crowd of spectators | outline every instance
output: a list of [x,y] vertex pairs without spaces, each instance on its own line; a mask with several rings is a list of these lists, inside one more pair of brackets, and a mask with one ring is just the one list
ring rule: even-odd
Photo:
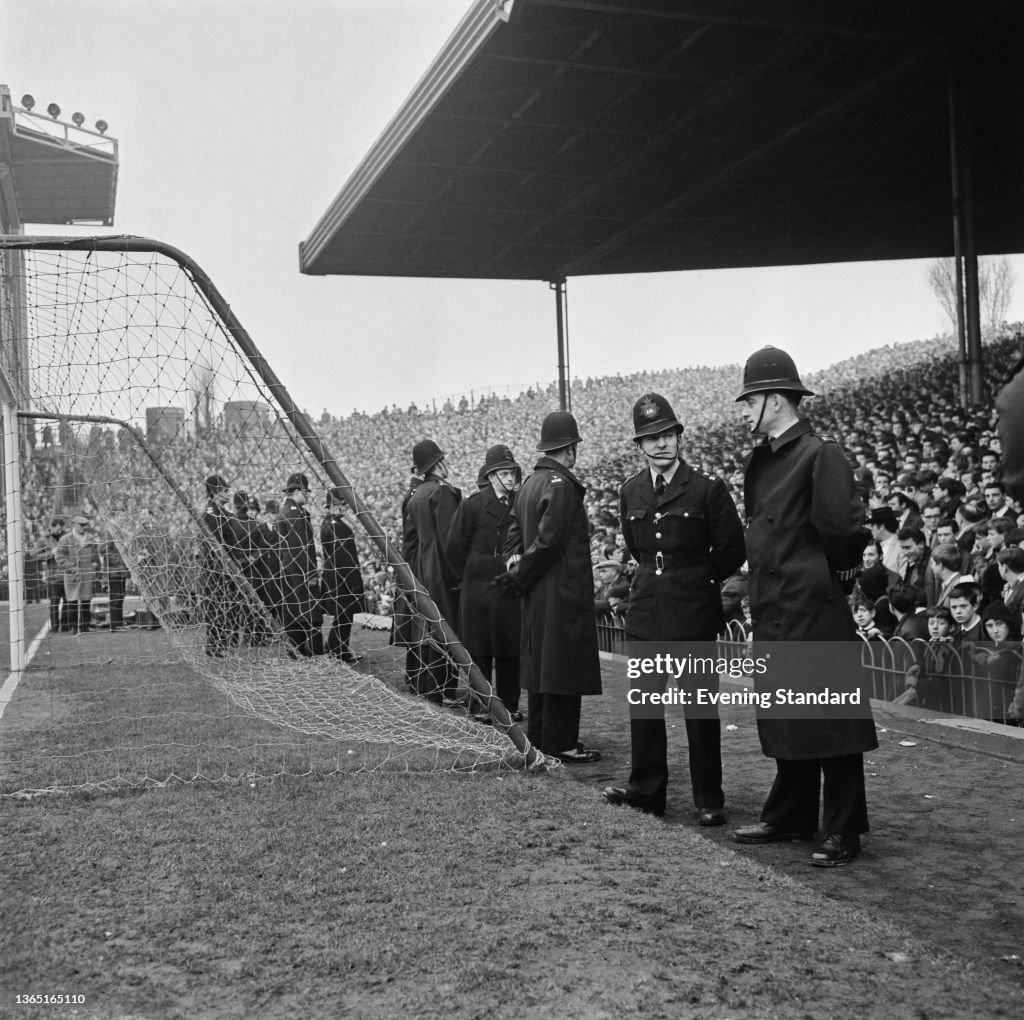
[[[891,533],[872,528],[885,547],[873,550],[857,597],[872,604],[880,634],[895,626],[889,605],[877,606],[894,581],[917,580],[924,593],[914,596],[917,606],[928,610],[942,588],[932,558],[939,533],[946,558],[951,544],[959,551],[958,575],[976,579],[979,614],[1003,597],[1005,582],[999,563],[1000,549],[1021,545],[1023,517],[998,489],[1000,452],[992,396],[1021,349],[1013,328],[984,345],[985,400],[965,410],[958,399],[960,370],[955,339],[944,337],[881,347],[833,365],[803,380],[817,394],[804,405],[818,430],[831,434],[848,453],[865,501],[873,508],[891,508],[898,526]],[[321,481],[310,505],[317,529],[328,478],[290,431],[279,423],[258,434],[231,434],[215,428],[159,450],[178,493],[131,443],[117,443],[99,433],[69,459],[70,435],[34,446],[22,469],[26,548],[43,539],[51,513],[88,501],[96,482],[115,480],[123,508],[146,506],[170,534],[192,530],[204,475],[218,473],[262,502],[279,499],[286,476],[300,469]],[[575,471],[587,487],[586,505],[593,532],[594,563],[622,559],[616,508],[618,487],[642,462],[630,439],[631,408],[639,395],[650,390],[666,394],[684,425],[683,448],[688,462],[725,480],[742,514],[742,460],[751,443],[733,403],[741,375],[740,365],[685,367],[572,381],[571,402],[583,438]],[[412,406],[336,417],[325,411],[316,426],[328,454],[337,461],[396,549],[401,541],[401,501],[410,477],[412,445],[429,436],[445,451],[453,485],[473,491],[486,448],[498,442],[509,445],[527,472],[532,468],[540,421],[559,403],[555,384],[518,394],[446,401],[440,408]],[[359,542],[369,609],[386,616],[393,598],[392,574],[378,548],[363,535]],[[927,540],[923,563],[909,564],[906,549],[915,529]],[[1010,630],[1019,639],[1019,613]]]

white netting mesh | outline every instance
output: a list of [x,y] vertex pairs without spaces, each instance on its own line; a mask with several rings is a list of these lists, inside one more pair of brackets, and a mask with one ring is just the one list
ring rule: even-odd
[[[524,764],[509,737],[472,719],[465,667],[457,665],[450,647],[403,596],[383,552],[366,537],[380,531],[366,509],[334,514],[325,509],[328,451],[315,456],[282,405],[273,374],[254,368],[253,352],[220,317],[191,269],[156,251],[3,250],[2,367],[23,416],[20,466],[28,596],[41,626],[50,626],[0,723],[0,778],[3,791],[165,781],[169,778],[230,777],[381,767],[442,768]],[[367,573],[385,576],[415,635],[412,651],[391,640],[390,619],[360,613],[362,584]],[[441,673],[456,707],[440,708],[409,692],[438,694],[423,680]],[[327,527],[344,562],[320,575]],[[306,507],[285,485],[306,481],[310,490]],[[73,517],[84,510],[89,526],[76,531]],[[49,525],[63,515],[65,535]],[[206,484],[217,475],[229,488]]]

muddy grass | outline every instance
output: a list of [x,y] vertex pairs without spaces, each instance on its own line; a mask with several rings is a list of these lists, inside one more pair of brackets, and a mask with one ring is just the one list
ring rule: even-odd
[[[669,737],[677,767],[665,822],[603,804],[597,790],[629,771],[624,685],[619,667],[606,663],[607,695],[584,703],[585,738],[605,752],[604,761],[553,777],[374,774],[231,786],[181,785],[128,796],[66,797],[0,803],[2,1016],[95,1018],[484,1017],[675,1018],[1018,1017],[1024,983],[1021,904],[1016,857],[1022,813],[1024,743],[880,715],[881,748],[867,757],[872,831],[856,864],[834,871],[809,868],[806,844],[743,848],[729,839],[731,825],[756,820],[774,766],[760,755],[751,710],[727,709],[724,751],[730,828],[700,831],[691,819],[681,719]],[[47,992],[85,994],[82,1006],[17,1005],[15,995]]]

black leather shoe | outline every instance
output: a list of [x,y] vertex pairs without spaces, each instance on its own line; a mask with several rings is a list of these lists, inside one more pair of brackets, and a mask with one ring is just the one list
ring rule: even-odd
[[626,806],[642,812],[660,817],[664,815],[664,809],[659,809],[653,806],[647,805],[631,797],[628,789],[612,786],[602,789],[601,794],[605,801],[614,806]]
[[700,808],[696,808],[696,817],[701,827],[712,827],[721,826],[726,823],[726,815],[722,809]]
[[734,831],[734,840],[740,843],[751,844],[764,844],[773,842],[796,841],[808,842],[812,839],[813,833],[807,832],[797,833],[783,830],[775,826],[761,822],[739,828]]
[[585,764],[597,762],[601,760],[601,754],[598,750],[592,749],[582,749],[578,747],[571,750],[561,752],[554,754],[554,757],[566,764]]
[[859,836],[846,836],[835,834],[829,834],[824,840],[820,848],[811,855],[810,864],[817,867],[838,867],[847,865],[860,853],[861,845]]

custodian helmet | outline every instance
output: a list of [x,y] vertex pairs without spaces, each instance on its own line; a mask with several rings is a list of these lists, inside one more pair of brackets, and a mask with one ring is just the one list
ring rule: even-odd
[[679,434],[683,431],[683,427],[676,417],[669,402],[662,396],[652,392],[644,395],[638,399],[633,408],[634,441],[646,436],[655,435],[671,428],[676,428]]
[[542,424],[540,440],[536,448],[538,452],[550,452],[582,441],[579,435],[577,423],[573,415],[565,410],[548,413]]
[[804,387],[799,378],[794,361],[785,351],[771,346],[767,346],[755,352],[748,358],[744,368],[742,389],[736,400],[738,402],[750,394],[761,392],[789,392],[813,397],[813,392]]

